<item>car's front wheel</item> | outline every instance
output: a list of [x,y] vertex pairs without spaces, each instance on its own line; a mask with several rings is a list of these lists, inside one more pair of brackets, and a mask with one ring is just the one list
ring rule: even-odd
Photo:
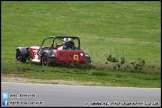
[[43,54],[41,62],[42,66],[48,66],[49,64],[49,57],[48,53],[44,53],[46,54]]

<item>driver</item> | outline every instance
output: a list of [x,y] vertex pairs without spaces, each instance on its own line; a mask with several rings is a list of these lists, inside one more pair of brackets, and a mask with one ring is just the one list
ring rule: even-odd
[[58,50],[69,49],[73,49],[74,45],[74,43],[71,38],[64,38],[63,42],[63,46],[62,44],[61,47],[58,48]]

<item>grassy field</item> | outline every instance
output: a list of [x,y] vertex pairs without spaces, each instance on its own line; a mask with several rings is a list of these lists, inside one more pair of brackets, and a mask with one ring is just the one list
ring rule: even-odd
[[[21,2],[11,1],[3,1],[1,5],[1,70],[1,74],[14,74],[28,78],[41,79],[48,79],[57,80],[59,79],[71,81],[94,82],[94,85],[115,86],[123,86],[146,87],[161,87],[161,52],[160,48],[161,44],[160,38],[161,32],[161,8],[160,1],[142,1],[138,2],[132,1],[127,2],[117,1],[96,1],[92,2],[88,1],[83,2],[81,1],[74,2],[70,1],[65,2],[53,1],[25,1]],[[40,44],[45,37],[50,36],[56,36],[61,35],[78,36],[81,41],[81,48],[89,52],[93,61],[91,68],[83,67],[75,67],[71,68],[67,66],[47,67],[42,67],[38,64],[35,64],[28,62],[24,64],[15,62],[15,49],[19,46],[32,46]],[[110,54],[111,55],[120,61],[118,62],[112,62],[107,60]],[[118,66],[123,57],[125,62],[123,65]],[[136,65],[140,64],[141,61],[145,63],[138,67]]]

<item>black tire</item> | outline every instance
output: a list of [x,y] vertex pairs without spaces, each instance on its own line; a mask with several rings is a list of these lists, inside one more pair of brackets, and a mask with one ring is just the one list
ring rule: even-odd
[[49,57],[48,53],[44,53],[46,54],[43,54],[41,61],[42,66],[48,66],[49,64]]
[[91,58],[90,57],[86,57],[85,59],[85,63],[88,64],[92,63],[91,62]]
[[22,62],[26,62],[26,58],[25,55],[22,54],[19,48],[18,50],[17,48],[16,53],[16,61]]

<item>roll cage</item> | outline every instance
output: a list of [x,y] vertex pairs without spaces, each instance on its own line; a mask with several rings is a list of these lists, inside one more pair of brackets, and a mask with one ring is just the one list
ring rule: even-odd
[[74,47],[76,47],[76,49],[80,50],[80,39],[78,37],[74,36],[50,36],[46,38],[42,41],[42,42],[40,46],[40,50],[41,49],[44,43],[47,39],[53,39],[52,44],[50,47],[50,49],[56,49],[58,45],[57,46],[57,42],[55,47],[55,40],[58,39],[61,41],[62,41],[62,44],[64,42],[64,38],[70,38],[73,40],[71,41],[76,40],[77,40],[78,44],[79,45]]

